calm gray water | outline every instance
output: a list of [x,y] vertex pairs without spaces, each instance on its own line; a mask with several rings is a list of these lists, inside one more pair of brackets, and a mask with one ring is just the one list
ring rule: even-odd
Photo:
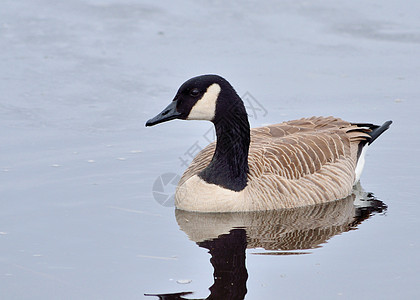
[[[232,298],[263,299],[418,299],[420,295],[419,179],[420,45],[420,3],[416,1],[275,1],[252,2],[194,1],[76,0],[69,1],[27,0],[2,0],[0,12],[0,292],[2,299],[159,299],[145,294],[195,292],[181,297],[194,298],[217,297],[226,290]],[[210,123],[175,121],[146,129],[143,123],[167,105],[182,82],[194,75],[216,73],[226,77],[245,98],[252,127],[313,115],[334,115],[350,121],[381,123],[392,118],[394,125],[369,149],[362,187],[377,198],[355,209],[352,198],[326,206],[288,212],[199,216],[176,211],[170,203],[177,179],[198,148],[206,146],[212,134]],[[227,279],[213,279],[213,273],[218,278],[223,274],[231,274],[234,287],[229,286]]]

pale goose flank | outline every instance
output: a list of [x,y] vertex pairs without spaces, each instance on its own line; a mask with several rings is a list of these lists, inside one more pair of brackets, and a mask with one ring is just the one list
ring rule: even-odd
[[174,119],[211,121],[215,126],[217,141],[210,144],[197,155],[183,175],[176,190],[175,203],[177,208],[189,211],[212,212],[256,211],[298,207],[342,199],[352,193],[352,188],[359,180],[364,164],[364,157],[367,147],[391,125],[392,121],[387,121],[381,126],[364,123],[350,123],[334,117],[315,117],[285,122],[268,126],[250,129],[246,111],[243,102],[234,89],[224,78],[216,75],[202,75],[191,79],[182,84],[171,104],[155,117],[146,122],[146,127]]

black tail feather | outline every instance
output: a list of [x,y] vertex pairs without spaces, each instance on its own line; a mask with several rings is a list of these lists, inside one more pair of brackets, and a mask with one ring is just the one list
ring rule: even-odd
[[389,128],[392,123],[392,121],[390,120],[388,121],[387,121],[381,125],[377,125],[365,123],[352,123],[355,125],[359,127],[367,127],[372,130],[371,131],[367,133],[371,136],[371,138],[368,142],[368,145],[372,144],[381,134]]
[[389,128],[392,123],[392,122],[390,119],[388,122],[387,120],[384,124],[377,128],[373,129],[371,133],[370,132],[371,139],[368,144],[370,145],[371,144],[385,131]]
[[360,157],[362,150],[366,144],[370,145],[371,144],[385,131],[389,128],[392,123],[391,119],[387,121],[381,125],[377,125],[366,123],[351,123],[355,126],[368,128],[372,131],[368,132],[367,133],[371,136],[370,140],[361,142],[358,147],[357,160]]

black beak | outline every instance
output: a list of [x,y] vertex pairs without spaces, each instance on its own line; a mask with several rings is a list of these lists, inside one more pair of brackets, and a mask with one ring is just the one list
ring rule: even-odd
[[181,113],[179,113],[176,109],[176,107],[177,101],[172,101],[163,111],[153,118],[148,120],[146,123],[146,126],[151,126],[167,121],[175,119],[179,119],[181,117]]

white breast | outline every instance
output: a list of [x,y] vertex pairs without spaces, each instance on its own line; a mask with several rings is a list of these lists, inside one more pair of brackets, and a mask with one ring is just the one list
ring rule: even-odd
[[210,184],[201,179],[198,175],[194,175],[177,188],[175,196],[175,203],[177,208],[189,211],[214,212],[231,211],[240,211],[249,210],[247,203],[246,204],[245,190],[238,192],[227,189],[214,184]]

